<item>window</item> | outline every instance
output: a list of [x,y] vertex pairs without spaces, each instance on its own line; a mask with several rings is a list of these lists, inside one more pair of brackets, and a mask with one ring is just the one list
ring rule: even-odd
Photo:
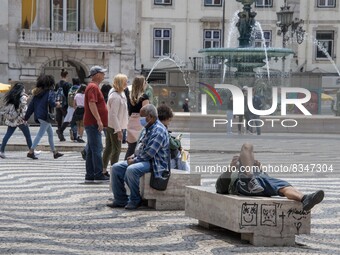
[[221,37],[221,31],[219,30],[204,30],[204,37],[203,48],[218,48],[220,47]]
[[172,0],[154,0],[154,4],[157,5],[172,5]]
[[316,58],[319,59],[323,59],[328,58],[328,54],[331,58],[333,55],[334,36],[334,32],[332,31],[317,31],[316,34],[317,43],[316,50]]
[[154,57],[168,56],[170,55],[171,47],[170,48],[171,40],[171,29],[160,29],[156,28],[158,29],[154,29]]
[[271,47],[272,37],[272,32],[270,31],[263,31],[263,39],[260,31],[256,31],[255,34],[255,36],[253,46],[258,48],[262,48],[263,47],[263,43],[265,43],[266,47]]
[[145,77],[147,77],[149,76],[148,80],[148,83],[151,84],[166,84],[167,80],[166,79],[166,72],[156,72],[154,71],[149,75],[149,71],[148,73],[147,71]]
[[336,3],[336,0],[317,0],[317,6],[321,8],[327,8],[331,7],[334,8]]
[[57,31],[78,31],[79,26],[78,22],[79,18],[79,0],[51,0],[52,16],[51,18],[52,22],[52,30]]
[[222,6],[222,0],[204,0],[204,5],[207,6]]
[[255,5],[257,7],[273,7],[273,0],[256,0]]

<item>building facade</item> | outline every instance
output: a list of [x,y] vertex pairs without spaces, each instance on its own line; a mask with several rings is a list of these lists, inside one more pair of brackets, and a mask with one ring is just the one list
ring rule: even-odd
[[[112,77],[119,72],[126,73],[132,82],[133,75],[144,73],[154,88],[155,94],[159,97],[158,101],[167,103],[177,110],[188,96],[190,83],[197,83],[204,72],[212,72],[216,69],[221,70],[220,63],[204,64],[202,55],[197,52],[202,48],[223,47],[238,47],[237,13],[242,10],[241,2],[233,0],[169,0],[0,0],[3,7],[0,11],[0,72],[1,82],[5,82],[9,79],[33,82],[40,73],[50,73],[58,77],[62,67],[67,68],[73,76],[77,76],[84,80],[91,66],[98,64],[108,68],[107,80],[112,81]],[[299,86],[317,90],[323,88],[336,89],[340,86],[339,71],[340,42],[338,42],[340,9],[339,0],[256,0],[252,8],[257,14],[255,19],[258,23],[254,32],[253,47],[282,47],[285,40],[285,47],[293,49],[295,54],[286,59],[283,67],[282,60],[269,59],[269,70],[288,72],[292,74],[290,80],[291,86]],[[285,2],[290,6],[290,10],[294,11],[293,17],[297,21],[303,20],[302,28],[304,32],[298,44],[296,33],[291,33],[291,25],[284,41],[281,29],[277,24],[277,14]],[[221,73],[212,82],[221,81]],[[259,72],[266,72],[263,66]]]
[[35,81],[40,73],[52,74],[58,79],[62,68],[68,69],[71,77],[78,77],[84,82],[91,66],[100,65],[110,68],[106,78],[111,78],[115,73],[122,72],[134,76],[134,66],[136,55],[136,41],[137,37],[136,6],[135,1],[131,0],[122,1],[118,0],[15,0],[8,1],[1,0],[2,8],[2,13],[0,22],[2,27],[0,40],[1,54],[0,74],[3,82],[7,82],[7,78],[13,81]]

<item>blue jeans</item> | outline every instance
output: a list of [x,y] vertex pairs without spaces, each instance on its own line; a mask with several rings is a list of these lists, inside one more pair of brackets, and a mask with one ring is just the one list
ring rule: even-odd
[[103,172],[102,153],[103,149],[101,132],[98,131],[98,126],[96,125],[89,125],[91,126],[86,126],[85,129],[87,135],[86,168],[86,174],[85,179],[87,180],[91,180],[103,177],[102,170]]
[[14,127],[8,126],[7,131],[4,137],[2,142],[0,151],[3,152],[5,152],[5,148],[10,137],[12,136],[15,131],[17,127],[21,130],[25,137],[28,148],[30,149],[32,145],[32,142],[29,127],[27,124],[21,124],[21,125]]
[[[116,163],[112,166],[111,177],[111,182],[113,194],[116,203],[121,205],[125,205],[128,203],[133,205],[137,205],[141,202],[141,198],[139,188],[140,179],[145,173],[150,172],[150,162],[141,162],[130,165],[127,164],[127,161],[124,161]],[[130,190],[130,197],[128,198],[124,184],[124,180],[128,186]]]
[[31,149],[35,149],[38,145],[42,137],[45,133],[47,130],[49,144],[52,152],[55,152],[55,148],[53,138],[53,131],[51,123],[45,121],[41,119],[38,119],[39,123],[40,123],[40,127],[36,136],[31,147]]

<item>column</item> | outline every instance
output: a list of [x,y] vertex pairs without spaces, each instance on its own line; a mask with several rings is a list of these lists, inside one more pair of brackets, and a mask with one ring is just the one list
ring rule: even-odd
[[50,10],[49,9],[49,5],[50,1],[48,0],[37,0],[37,7],[36,5],[37,10],[36,12],[37,18],[34,22],[34,26],[32,27],[36,27],[40,30],[45,30],[50,26],[46,23],[49,19]]
[[82,14],[81,16],[84,17],[80,20],[82,20],[81,29],[84,31],[88,32],[93,31],[94,27],[95,27],[94,14],[94,6],[93,1],[95,0],[83,0],[82,2],[81,0]]

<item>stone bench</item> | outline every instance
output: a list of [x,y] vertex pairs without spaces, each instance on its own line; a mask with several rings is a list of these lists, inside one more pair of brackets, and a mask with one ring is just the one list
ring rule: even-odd
[[185,215],[199,220],[199,225],[208,228],[212,226],[216,226],[236,232],[241,234],[241,239],[246,240],[256,246],[291,246],[295,245],[295,235],[304,234],[310,234],[311,216],[309,212],[303,211],[301,203],[281,197],[251,197],[231,195],[222,195],[216,193],[215,187],[207,187],[200,186],[196,187],[187,187],[185,198]]
[[185,190],[186,186],[201,185],[201,175],[196,173],[189,173],[184,171],[172,169],[171,171],[171,175],[166,191],[159,191],[154,189],[149,186],[151,173],[145,174],[140,180],[140,191],[143,199],[148,201],[148,206],[156,209],[157,210],[184,210],[185,206]]

